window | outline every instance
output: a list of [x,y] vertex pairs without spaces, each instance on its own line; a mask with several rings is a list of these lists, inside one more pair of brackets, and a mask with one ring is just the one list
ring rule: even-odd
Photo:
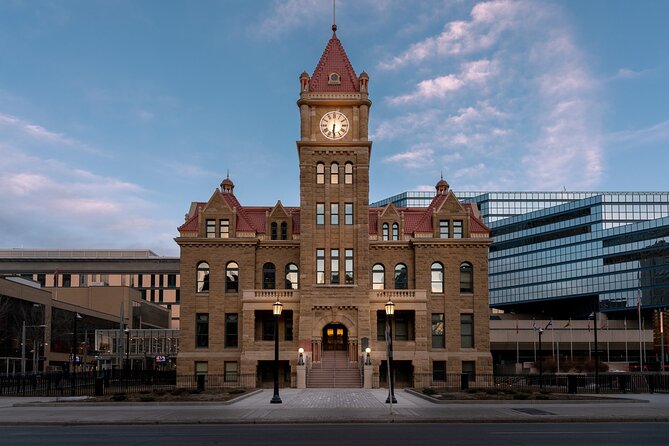
[[382,341],[386,340],[386,315],[384,310],[377,310],[377,340]]
[[409,332],[409,319],[407,314],[402,312],[396,311],[394,318],[391,322],[394,322],[394,329],[393,334],[394,340],[405,341],[410,339]]
[[400,263],[396,265],[395,270],[394,280],[395,284],[395,289],[408,289],[408,274],[406,265]]
[[237,263],[233,261],[227,263],[226,268],[226,292],[238,292],[239,283],[239,277],[238,279],[239,271],[239,267]]
[[268,262],[263,265],[262,276],[262,289],[275,289],[276,280],[276,275],[275,264]]
[[286,311],[282,312],[282,317],[284,321],[284,340],[289,341],[293,341],[293,313],[290,309]]
[[339,84],[341,83],[340,76],[338,73],[334,72],[332,73],[330,73],[328,79],[328,84]]
[[281,240],[286,240],[288,239],[287,232],[288,227],[287,222],[282,222],[281,225],[280,229],[281,231]]
[[460,318],[461,332],[461,348],[474,348],[474,327],[473,314],[461,314]]
[[167,287],[170,288],[176,288],[176,274],[168,274],[167,277]]
[[232,348],[238,347],[238,313],[227,313],[225,316],[225,347]]
[[238,363],[231,361],[224,361],[224,382],[238,382]]
[[432,348],[445,348],[445,341],[444,318],[444,313],[432,313],[432,323],[431,327],[432,335]]
[[316,249],[316,284],[325,284],[325,249]]
[[298,266],[295,264],[291,263],[286,265],[285,272],[285,289],[298,289],[299,281],[299,273]]
[[463,238],[463,221],[461,220],[454,220],[453,223],[453,238],[459,239]]
[[223,219],[219,221],[220,229],[220,238],[229,238],[230,236],[230,221],[227,219]]
[[446,379],[446,361],[433,361],[433,381],[445,381]]
[[37,274],[37,282],[41,285],[39,286],[45,287],[46,285],[46,274]]
[[345,249],[345,284],[354,284],[354,268],[353,249]]
[[323,225],[325,220],[325,204],[323,203],[317,203],[316,206],[316,224],[321,225]]
[[197,285],[196,292],[209,292],[209,276],[210,272],[208,262],[200,262],[197,266]]
[[275,339],[274,336],[275,324],[278,324],[278,320],[276,320],[271,311],[257,311],[261,314],[262,332],[262,341],[272,341]]
[[431,289],[432,293],[444,293],[444,286],[443,282],[444,276],[443,265],[438,262],[434,262],[431,267]]
[[399,224],[397,223],[393,223],[392,226],[392,240],[399,240]]
[[333,163],[331,164],[330,173],[330,183],[333,184],[338,184],[339,182],[339,167],[338,163]]
[[340,280],[339,275],[339,249],[331,249],[331,254],[330,258],[331,262],[330,271],[331,274],[330,281],[331,284],[339,284]]
[[389,224],[387,223],[383,223],[382,228],[382,240],[389,240]]
[[473,268],[470,262],[463,262],[460,266],[460,293],[473,293]]
[[330,212],[330,224],[333,225],[338,225],[339,223],[339,207],[338,203],[331,203]]
[[206,376],[208,373],[208,362],[204,361],[196,361],[194,364],[195,374],[198,375],[202,375]]
[[469,375],[469,378],[470,382],[475,380],[476,378],[476,372],[475,361],[463,361],[462,364],[462,373],[465,373]]
[[79,277],[79,287],[86,287],[87,285],[88,274],[80,274]]
[[345,203],[345,224],[348,225],[352,225],[353,223],[353,204],[351,203]]
[[71,287],[71,274],[63,274],[62,277],[62,287]]
[[196,313],[196,347],[201,348],[207,348],[208,346],[209,320],[208,313]]
[[324,163],[317,163],[316,168],[316,183],[319,184],[324,184]]
[[440,220],[439,225],[439,238],[446,239],[444,238],[449,238],[449,221],[447,220]]
[[353,182],[353,165],[350,161],[345,164],[345,179],[344,183],[347,184],[352,184]]
[[215,238],[216,234],[215,235],[216,227],[216,221],[213,219],[207,219],[206,222],[206,238]]
[[271,240],[277,240],[278,236],[278,226],[276,222],[272,222],[270,226],[270,236]]
[[379,290],[383,290],[385,287],[385,267],[381,264],[376,264],[373,266],[372,273],[373,289]]

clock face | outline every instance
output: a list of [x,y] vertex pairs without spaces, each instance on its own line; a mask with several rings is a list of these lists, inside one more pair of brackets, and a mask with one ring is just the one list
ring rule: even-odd
[[349,129],[349,122],[347,117],[342,113],[338,111],[329,111],[324,114],[320,122],[320,129],[322,133],[326,138],[334,140],[340,139],[346,135]]

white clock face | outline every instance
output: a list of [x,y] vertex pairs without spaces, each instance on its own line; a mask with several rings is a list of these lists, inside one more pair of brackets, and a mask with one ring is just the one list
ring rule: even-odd
[[343,138],[347,133],[349,129],[349,122],[347,117],[342,113],[338,111],[331,111],[324,114],[320,122],[320,129],[322,133],[326,138],[334,140]]

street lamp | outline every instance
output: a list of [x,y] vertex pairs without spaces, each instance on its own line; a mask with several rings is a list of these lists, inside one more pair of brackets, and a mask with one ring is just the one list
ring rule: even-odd
[[595,389],[596,393],[599,393],[599,361],[598,342],[597,323],[598,321],[597,312],[595,309],[589,316],[593,318],[594,324],[594,339],[595,349],[594,353],[595,359]]
[[365,360],[365,365],[371,365],[371,355],[370,357],[371,352],[371,348],[369,347],[368,346],[365,350],[366,355]]
[[126,346],[125,350],[126,356],[125,364],[126,374],[128,374],[130,369],[130,361],[129,357],[130,349],[130,329],[126,327],[124,330],[124,332],[126,336]]
[[394,315],[395,307],[394,303],[390,300],[384,306],[386,314],[386,340],[387,348],[389,392],[386,403],[397,403],[394,393],[393,361],[392,324],[392,319]]
[[552,320],[546,324],[544,328],[537,327],[535,321],[533,324],[533,328],[538,332],[539,340],[539,371],[540,381],[539,379],[540,389],[544,388],[543,387],[543,357],[542,342],[542,338],[543,332],[552,326]]
[[273,315],[275,320],[274,331],[275,348],[274,351],[274,370],[273,374],[274,386],[274,391],[273,396],[270,403],[274,404],[278,404],[283,403],[279,395],[279,376],[278,372],[279,352],[279,332],[278,327],[283,305],[278,299],[272,306]]
[[73,318],[73,331],[72,354],[72,369],[71,384],[72,382],[71,391],[71,395],[73,396],[75,395],[76,379],[76,369],[77,347],[77,321],[82,319],[82,316],[76,311]]
[[298,350],[298,365],[304,365],[304,348],[300,347]]

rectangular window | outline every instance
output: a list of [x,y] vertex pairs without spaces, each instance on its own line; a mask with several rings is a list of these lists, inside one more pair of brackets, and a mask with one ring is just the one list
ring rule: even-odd
[[143,286],[143,276],[142,274],[138,274],[137,286],[138,288],[142,288]]
[[323,203],[317,203],[316,206],[316,224],[321,225],[323,225],[325,221],[325,204]]
[[476,377],[476,372],[475,361],[463,361],[462,364],[462,373],[465,373],[469,375],[469,379],[470,381],[474,381]]
[[208,313],[196,313],[196,347],[201,348],[207,348],[208,344],[209,322]]
[[339,263],[339,249],[331,249],[331,253],[330,260],[331,261],[330,270],[331,275],[330,282],[332,284],[340,284]]
[[216,225],[216,221],[213,219],[207,219],[206,222],[206,238],[215,238]]
[[232,348],[238,347],[238,313],[227,313],[225,316],[225,347]]
[[338,225],[339,223],[339,207],[338,203],[331,203],[330,208],[330,224],[333,225]]
[[204,361],[196,361],[195,364],[195,374],[198,375],[205,375],[205,377],[208,373],[208,362]]
[[377,340],[380,341],[384,341],[385,339],[386,323],[386,315],[384,310],[378,310],[377,313]]
[[284,327],[284,340],[289,341],[293,341],[293,313],[291,310],[283,311]]
[[167,287],[170,288],[176,288],[176,274],[168,274],[167,279]]
[[80,274],[79,277],[79,287],[86,287],[88,282],[87,279],[88,279],[88,275],[86,274]]
[[461,314],[461,348],[474,348],[474,327],[473,314]]
[[223,219],[221,220],[220,221],[220,238],[229,238],[230,236],[230,221],[227,219]]
[[46,285],[46,274],[37,274],[37,282],[41,285],[39,286],[45,287]]
[[345,224],[348,225],[352,225],[353,223],[353,204],[351,203],[345,203]]
[[453,238],[459,239],[463,238],[463,221],[461,220],[454,220],[453,223]]
[[433,361],[433,381],[445,381],[446,379],[446,361]]
[[393,336],[394,340],[403,341],[409,340],[409,319],[406,314],[395,311]]
[[449,221],[447,220],[440,220],[439,225],[439,238],[446,239],[444,238],[449,238]]
[[270,311],[263,311],[262,320],[262,341],[274,341],[274,333],[275,325],[277,322],[275,318]]
[[325,284],[325,249],[316,249],[316,284]]
[[238,362],[226,361],[224,363],[224,382],[238,382]]
[[444,318],[444,313],[432,313],[432,347],[441,349],[445,348],[445,341]]
[[345,284],[354,284],[354,264],[353,249],[345,249]]
[[352,184],[353,182],[353,164],[351,163],[346,163],[345,166],[345,184]]
[[151,274],[150,279],[150,286],[151,288],[155,288],[156,286],[156,276],[155,274]]
[[62,277],[62,287],[71,287],[71,274],[63,274]]

